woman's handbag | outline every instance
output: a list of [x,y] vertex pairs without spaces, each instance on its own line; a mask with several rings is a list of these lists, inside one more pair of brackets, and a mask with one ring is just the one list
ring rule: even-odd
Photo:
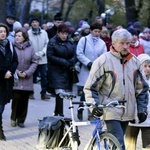
[[69,74],[70,74],[71,83],[74,84],[79,82],[76,70],[74,69],[76,68],[72,68],[69,70],[71,70]]

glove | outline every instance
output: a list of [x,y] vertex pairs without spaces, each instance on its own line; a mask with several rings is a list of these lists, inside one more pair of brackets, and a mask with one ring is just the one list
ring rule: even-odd
[[130,121],[130,123],[135,124],[136,122],[136,120],[134,119]]
[[36,55],[38,59],[40,59],[45,55],[41,50],[40,52],[36,52]]
[[90,70],[92,65],[92,62],[89,62],[87,65],[88,70]]
[[103,109],[96,106],[96,107],[93,108],[92,112],[92,116],[95,117],[99,117],[103,115]]
[[144,122],[147,118],[147,113],[145,112],[141,112],[143,113],[138,113],[138,115],[139,123],[140,123]]

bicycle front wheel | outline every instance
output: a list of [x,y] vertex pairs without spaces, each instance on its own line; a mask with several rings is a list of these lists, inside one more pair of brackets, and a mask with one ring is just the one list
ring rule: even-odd
[[[101,133],[100,136],[100,150],[121,150],[122,149],[120,144],[116,137],[110,133],[104,132],[105,133]],[[92,147],[92,150],[99,150],[99,148],[97,140],[95,139],[91,147]]]

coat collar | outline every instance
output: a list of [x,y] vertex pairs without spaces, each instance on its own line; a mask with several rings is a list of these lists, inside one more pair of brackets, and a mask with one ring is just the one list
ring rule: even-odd
[[121,54],[114,49],[112,45],[110,48],[110,53],[116,57],[121,60],[123,60],[124,64],[128,61],[133,57],[133,54],[129,52],[125,57],[122,57]]

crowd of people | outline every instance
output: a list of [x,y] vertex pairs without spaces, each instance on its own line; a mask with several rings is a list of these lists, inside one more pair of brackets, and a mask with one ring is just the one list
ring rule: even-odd
[[[114,27],[112,21],[104,26],[103,19],[99,16],[89,25],[88,20],[84,19],[80,20],[77,28],[73,27],[70,21],[63,22],[62,13],[57,13],[54,17],[53,22],[48,22],[45,24],[40,25],[40,20],[36,17],[32,17],[29,23],[21,24],[13,15],[7,15],[5,23],[0,23],[0,96],[0,140],[6,140],[3,129],[2,122],[2,116],[5,106],[12,99],[11,106],[12,112],[11,110],[10,122],[12,127],[18,126],[24,129],[25,125],[24,125],[27,115],[29,99],[34,99],[34,83],[37,83],[38,78],[40,78],[41,91],[41,100],[49,100],[50,96],[47,91],[52,95],[55,96],[55,106],[53,116],[64,116],[64,110],[63,100],[59,95],[59,93],[64,91],[71,92],[74,84],[76,83],[78,90],[77,94],[80,96],[80,100],[91,102],[96,105],[108,103],[109,101],[116,100],[127,100],[124,104],[125,108],[110,108],[104,109],[104,113],[103,115],[108,131],[115,135],[122,146],[122,150],[136,150],[136,145],[137,137],[140,129],[142,132],[142,138],[143,148],[150,148],[150,118],[149,109],[150,65],[150,29],[147,27],[143,27],[139,21],[133,23],[131,22],[127,23],[127,27],[123,27],[120,25]],[[88,111],[89,119],[98,114],[98,108],[96,107]],[[83,109],[78,109],[77,116],[79,120],[83,120]],[[14,82],[15,78],[18,82]],[[16,79],[15,74],[17,74],[17,79]]]

